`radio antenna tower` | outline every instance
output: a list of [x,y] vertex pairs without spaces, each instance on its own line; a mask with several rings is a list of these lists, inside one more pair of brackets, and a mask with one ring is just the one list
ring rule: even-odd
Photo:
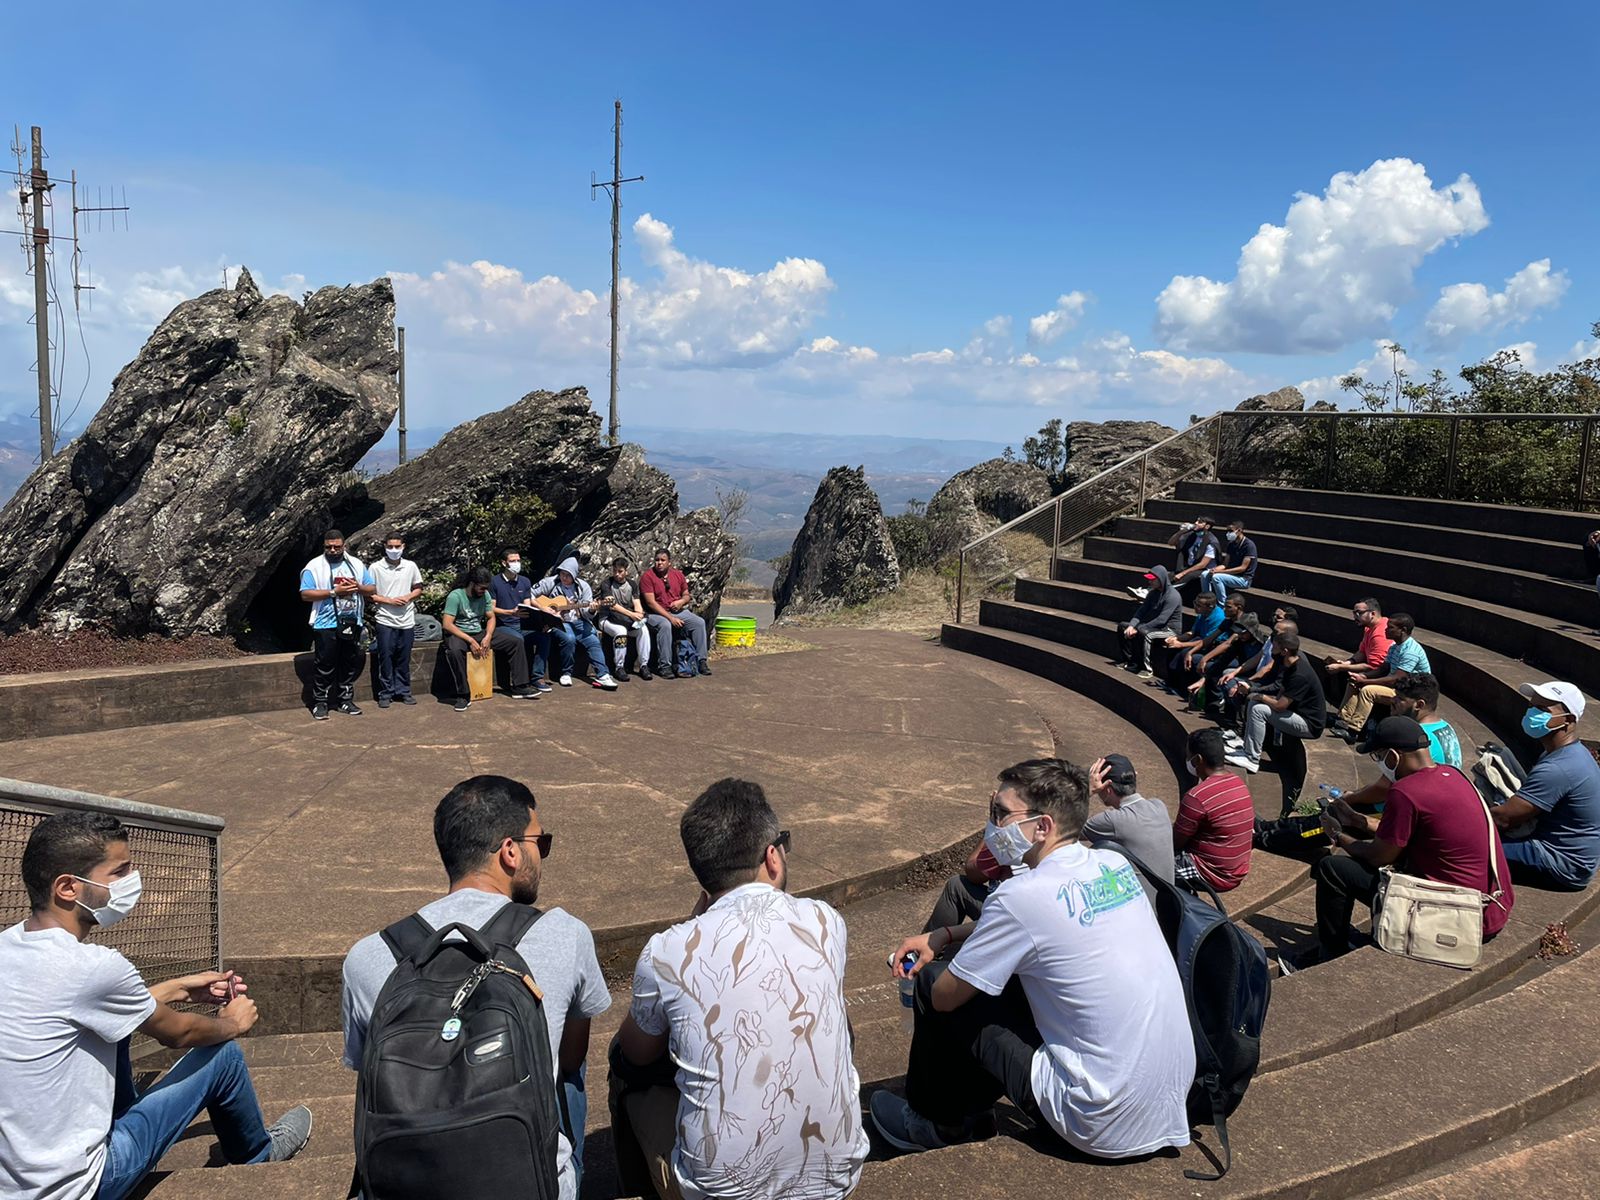
[[591,171],[591,200],[601,188],[609,193],[612,208],[611,225],[610,353],[608,442],[612,445],[618,444],[620,429],[617,400],[618,342],[618,298],[620,242],[620,188],[625,184],[644,181],[644,176],[625,178],[621,176],[620,159],[622,139],[622,103],[619,99],[614,102],[615,116],[614,137],[613,178],[609,181],[597,180]]
[[[107,204],[99,194],[95,206],[79,206],[76,173],[71,172],[72,212],[72,237],[54,234],[49,213],[54,209],[49,195],[55,186],[44,166],[45,157],[41,128],[32,125],[29,149],[25,151],[18,129],[14,128],[13,152],[17,162],[14,177],[22,229],[8,231],[22,236],[25,257],[34,280],[38,394],[41,465],[53,455],[56,446],[52,406],[58,395],[59,377],[53,389],[51,375],[50,306],[52,302],[54,241],[70,241],[74,308],[78,313],[80,292],[95,288],[84,281],[79,233],[79,215],[94,213],[103,224],[103,214],[110,213],[114,231],[117,212],[122,214],[126,231],[128,204]],[[53,299],[60,317],[59,296]],[[31,170],[26,163],[25,154],[31,159]]]

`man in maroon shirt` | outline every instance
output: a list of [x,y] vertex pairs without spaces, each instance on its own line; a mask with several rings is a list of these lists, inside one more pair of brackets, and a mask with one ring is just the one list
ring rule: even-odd
[[657,661],[657,675],[667,679],[683,677],[675,670],[674,639],[684,637],[690,638],[698,658],[698,674],[712,675],[707,659],[707,634],[705,620],[690,610],[690,594],[684,573],[671,566],[671,553],[663,547],[656,551],[652,569],[641,573],[640,587]]
[[[1335,958],[1349,951],[1350,921],[1357,899],[1370,908],[1376,896],[1380,869],[1403,860],[1405,873],[1444,883],[1477,889],[1494,898],[1484,907],[1483,930],[1485,941],[1503,929],[1515,899],[1502,844],[1475,787],[1459,769],[1434,763],[1427,734],[1412,717],[1392,716],[1379,722],[1372,737],[1356,749],[1373,757],[1391,782],[1383,817],[1376,823],[1336,799],[1323,823],[1337,850],[1313,866],[1319,947],[1290,960],[1290,970]],[[1494,856],[1494,870],[1489,869],[1491,848]]]
[[1182,797],[1173,829],[1176,881],[1195,889],[1203,882],[1220,893],[1237,887],[1249,871],[1255,816],[1253,800],[1243,779],[1225,768],[1225,745],[1221,732],[1213,727],[1193,731],[1188,740],[1186,766],[1196,782]]

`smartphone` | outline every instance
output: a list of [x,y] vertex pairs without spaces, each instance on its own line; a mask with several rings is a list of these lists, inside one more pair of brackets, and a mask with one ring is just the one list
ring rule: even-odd
[[238,978],[237,974],[230,971],[226,983],[227,987],[226,998],[226,1003],[230,1003],[237,997],[237,984]]

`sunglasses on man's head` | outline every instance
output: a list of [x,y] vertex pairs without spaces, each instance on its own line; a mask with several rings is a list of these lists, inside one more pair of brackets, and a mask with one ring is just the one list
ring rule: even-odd
[[513,837],[509,840],[521,843],[530,842],[534,843],[542,860],[550,856],[553,837],[551,833],[546,832],[538,835]]

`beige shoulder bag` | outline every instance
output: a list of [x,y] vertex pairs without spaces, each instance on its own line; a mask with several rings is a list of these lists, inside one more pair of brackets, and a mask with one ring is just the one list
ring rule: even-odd
[[1476,889],[1443,883],[1382,868],[1374,906],[1373,935],[1379,947],[1387,952],[1460,969],[1469,969],[1478,963],[1482,951],[1484,909],[1491,903],[1502,904],[1503,888],[1498,876],[1497,834],[1490,811],[1480,798],[1488,829],[1488,860],[1493,893],[1488,895]]

